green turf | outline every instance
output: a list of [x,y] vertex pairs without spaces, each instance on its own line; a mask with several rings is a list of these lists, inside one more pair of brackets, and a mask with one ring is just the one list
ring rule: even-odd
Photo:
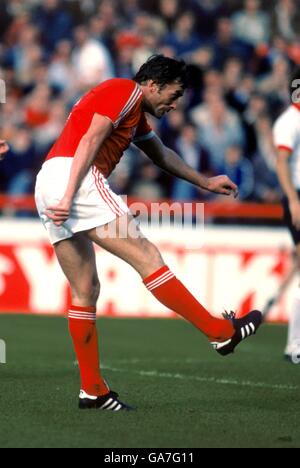
[[0,447],[79,447],[144,448],[246,447],[300,447],[300,366],[283,363],[282,354],[287,329],[277,326],[265,326],[256,337],[243,344],[236,355],[228,359],[218,357],[197,330],[182,321],[156,320],[100,320],[102,360],[105,368],[104,374],[114,390],[119,391],[126,402],[138,406],[138,413],[80,412],[77,408],[78,376],[65,319],[16,316],[0,316],[0,337],[7,342],[8,363],[0,366]]

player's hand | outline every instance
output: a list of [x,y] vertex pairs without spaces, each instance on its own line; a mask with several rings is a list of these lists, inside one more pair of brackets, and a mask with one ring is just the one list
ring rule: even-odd
[[72,204],[72,200],[66,199],[62,199],[57,205],[53,205],[46,208],[48,209],[45,211],[45,215],[50,219],[51,219],[56,226],[61,226],[67,221],[70,216]]
[[9,147],[6,141],[2,140],[0,140],[0,162],[3,158],[4,160],[5,154],[9,151]]
[[297,200],[294,201],[290,203],[290,208],[292,219],[293,225],[297,228],[295,229],[300,230],[300,202]]
[[208,179],[208,185],[207,189],[211,192],[224,195],[227,196],[234,195],[234,198],[237,198],[239,194],[238,187],[238,186],[231,181],[228,176],[224,175],[219,176]]

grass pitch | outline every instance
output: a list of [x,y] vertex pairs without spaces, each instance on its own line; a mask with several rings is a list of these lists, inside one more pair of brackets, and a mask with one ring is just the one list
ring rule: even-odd
[[229,358],[220,358],[210,347],[198,331],[183,321],[99,319],[99,326],[104,376],[125,402],[138,406],[138,413],[80,412],[77,408],[79,380],[65,319],[0,315],[0,338],[6,341],[8,363],[0,366],[0,447],[55,447],[164,448],[239,447],[300,447],[300,366],[285,363],[282,358],[287,328],[278,326],[264,326],[256,337],[242,344],[236,355]]

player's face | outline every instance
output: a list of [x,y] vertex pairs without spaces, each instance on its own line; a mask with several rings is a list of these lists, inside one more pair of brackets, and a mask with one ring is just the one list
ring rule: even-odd
[[158,118],[162,118],[165,114],[171,111],[176,109],[179,98],[183,96],[184,90],[181,84],[175,82],[171,84],[166,85],[164,88],[160,89],[158,85],[153,82],[150,86],[150,92],[148,95],[148,104],[150,108],[148,111],[153,115]]

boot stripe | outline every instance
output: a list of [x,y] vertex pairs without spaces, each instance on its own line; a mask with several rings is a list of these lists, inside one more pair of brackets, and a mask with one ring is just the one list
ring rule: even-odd
[[109,405],[110,407],[110,405],[113,401],[112,397],[111,399],[110,397],[109,400],[102,405],[101,409],[106,409]]
[[113,401],[113,403],[104,409],[109,410],[113,410],[117,407],[115,406],[118,406],[118,401]]

